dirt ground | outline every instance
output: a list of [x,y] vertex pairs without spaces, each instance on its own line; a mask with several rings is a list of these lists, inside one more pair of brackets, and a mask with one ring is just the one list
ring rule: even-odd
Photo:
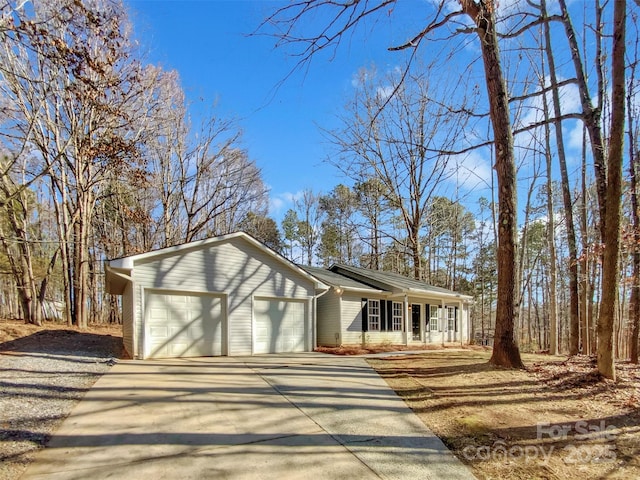
[[38,450],[44,446],[75,405],[91,387],[123,354],[121,328],[117,326],[92,326],[87,329],[77,329],[63,324],[47,323],[42,327],[0,319],[0,480],[15,480],[19,478]]
[[[525,371],[494,368],[487,363],[491,352],[481,349],[463,349],[453,345],[445,349],[427,349],[422,353],[369,359],[370,363],[418,415],[480,479],[625,479],[640,478],[640,367],[623,362],[618,363],[618,382],[603,381],[595,373],[595,358],[581,356],[572,358],[537,355],[522,355],[529,369]],[[48,324],[38,327],[19,322],[0,320],[0,349],[7,353],[33,347],[63,352],[81,347],[109,351],[115,356],[121,356],[121,326],[93,326],[87,330],[81,330],[62,324]],[[385,347],[325,349],[324,352],[346,355],[398,350],[392,346]],[[90,341],[91,345],[73,344]]]
[[614,382],[601,380],[595,369],[595,357],[580,356],[572,358],[537,355],[522,355],[529,370],[524,371],[495,368],[488,364],[490,351],[460,350],[431,351],[416,355],[403,355],[370,360],[371,364],[413,410],[480,479],[640,479],[640,370],[638,366],[622,362],[617,364],[618,380]]
[[[86,329],[82,329],[62,323],[50,322],[46,322],[41,326],[27,324],[21,321],[9,320],[0,319],[0,345],[3,350],[11,350],[11,343],[6,342],[14,342],[20,339],[46,337],[47,341],[56,344],[63,344],[66,342],[71,347],[70,342],[74,341],[76,336],[75,333],[85,333],[110,336],[119,338],[121,343],[122,331],[122,325],[91,325]],[[87,341],[78,336],[78,341]]]

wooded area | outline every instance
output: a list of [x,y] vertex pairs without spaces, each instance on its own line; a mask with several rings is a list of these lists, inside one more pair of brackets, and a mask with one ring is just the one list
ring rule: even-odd
[[[124,4],[114,0],[4,3],[0,11],[1,168],[0,172],[1,316],[39,323],[46,317],[85,327],[90,322],[119,322],[116,300],[103,293],[103,260],[244,229],[296,263],[328,266],[336,262],[397,272],[474,296],[473,341],[495,341],[493,362],[520,367],[519,350],[597,354],[600,372],[614,378],[613,358],[637,360],[640,323],[640,226],[638,202],[640,84],[636,74],[640,43],[637,2],[595,0],[575,5],[515,1],[498,8],[496,2],[464,0],[414,7],[425,23],[417,33],[407,27],[405,44],[388,46],[398,54],[398,68],[380,72],[375,66],[362,67],[340,119],[342,127],[325,132],[334,148],[329,161],[347,179],[328,193],[305,189],[279,225],[268,215],[269,194],[257,164],[243,147],[240,125],[211,111],[208,117],[193,120],[177,73],[143,62]],[[350,2],[292,2],[274,12],[257,31],[276,36],[280,47],[304,64],[335,48],[356,28],[370,29],[371,34],[402,19],[399,5],[389,0]],[[496,172],[484,172],[476,159],[489,159]]]

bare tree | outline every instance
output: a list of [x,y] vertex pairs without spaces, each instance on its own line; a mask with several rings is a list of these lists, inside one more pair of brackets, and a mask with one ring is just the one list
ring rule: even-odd
[[480,39],[488,96],[490,100],[490,115],[493,128],[496,157],[495,165],[498,183],[498,283],[495,340],[492,356],[490,362],[499,365],[520,368],[524,367],[514,336],[516,271],[515,273],[517,215],[516,180],[515,161],[508,95],[501,65],[496,26],[496,1],[479,2],[468,0],[460,0],[464,12],[471,17],[477,27],[476,31]]
[[[381,183],[381,191],[390,208],[396,210],[403,221],[411,255],[414,278],[424,279],[424,267],[422,263],[422,250],[421,231],[425,223],[431,198],[453,172],[448,166],[449,155],[442,154],[442,150],[450,150],[462,127],[452,116],[446,107],[431,100],[430,84],[425,76],[411,76],[402,86],[398,86],[396,77],[390,76],[381,81],[376,78],[375,72],[362,70],[360,76],[360,87],[343,120],[343,127],[333,133],[332,138],[341,155],[332,163],[356,181],[362,178],[375,179]],[[390,90],[395,90],[395,95],[387,96]],[[441,129],[442,125],[448,125],[446,130]]]
[[[301,247],[306,256],[306,264],[312,266],[314,255],[314,251],[319,240],[320,234],[320,226],[323,213],[320,207],[320,201],[321,195],[315,193],[310,189],[304,189],[301,196],[294,203],[299,219],[297,226],[298,239]],[[305,263],[304,257],[301,262]]]
[[[435,8],[435,17],[423,30],[404,44],[392,50],[408,49],[413,53],[430,33],[456,19],[468,18],[472,21],[474,30],[479,36],[490,108],[490,117],[493,128],[499,196],[498,267],[498,289],[496,333],[491,363],[504,366],[522,368],[523,364],[514,337],[516,282],[515,262],[517,209],[515,160],[508,94],[501,65],[496,26],[496,1],[458,0],[462,10],[447,11],[447,2],[440,2]],[[295,43],[303,46],[298,53],[302,65],[320,51],[335,48],[342,38],[363,20],[393,5],[394,1],[364,2],[336,2],[332,0],[317,0],[306,2],[295,2],[279,9],[265,21],[265,25],[274,25],[283,33],[279,34],[283,43]],[[302,23],[302,19],[327,9],[333,13],[316,33],[304,35],[294,31],[293,27]],[[414,273],[419,275],[420,261],[415,258]],[[422,142],[416,142],[417,149],[424,148]],[[394,94],[401,89],[399,84]],[[415,219],[407,218],[411,224]]]
[[364,225],[359,226],[362,231],[368,232],[360,236],[370,249],[368,260],[363,266],[376,270],[381,269],[382,245],[385,236],[384,229],[385,216],[390,210],[387,199],[389,196],[385,189],[384,183],[375,177],[358,180],[353,187],[357,197],[357,207],[364,219]]
[[[611,78],[611,111],[609,145],[606,167],[606,177],[597,179],[599,191],[605,189],[604,204],[600,204],[603,239],[602,294],[597,333],[598,337],[597,362],[599,374],[614,381],[616,377],[613,342],[613,328],[616,310],[619,280],[619,264],[622,181],[622,166],[625,119],[625,96],[626,0],[618,0],[614,3],[613,40],[611,58],[612,63]],[[604,186],[599,183],[605,181]]]
[[145,195],[152,204],[158,231],[148,233],[158,246],[169,246],[207,236],[228,233],[237,229],[250,212],[263,218],[266,214],[266,189],[263,183],[260,170],[241,147],[241,131],[235,121],[210,114],[196,131],[191,125],[187,112],[188,107],[177,76],[173,71],[158,76],[158,94],[165,107],[163,115],[158,117],[151,128],[155,135],[147,141],[143,150],[149,166],[149,180]]
[[[631,67],[631,72],[627,94],[627,108],[629,163],[629,183],[631,215],[630,236],[632,263],[632,279],[629,307],[629,314],[631,326],[629,337],[631,362],[638,364],[638,357],[640,330],[640,205],[638,200],[640,185],[638,181],[638,175],[640,175],[640,130],[637,120],[639,114],[638,105],[633,103],[638,92],[638,80],[636,76],[638,57],[638,38],[636,37],[634,57],[635,61]],[[633,23],[637,27],[637,20]]]
[[[561,105],[555,61],[551,39],[549,22],[545,21],[543,26],[544,32],[544,50],[548,62],[551,87],[553,112],[553,120],[558,160],[560,169],[566,228],[567,242],[569,253],[568,263],[569,283],[569,294],[570,302],[569,313],[570,335],[569,339],[570,347],[569,352],[571,356],[579,353],[579,311],[577,246],[573,213],[573,205],[568,175],[564,139],[562,129],[562,116]],[[548,19],[549,15],[547,11],[546,0],[542,0],[540,6],[542,18]],[[583,352],[588,348],[583,340]],[[547,167],[549,176],[551,175],[549,163]],[[552,298],[553,304],[556,298]],[[549,201],[553,200],[549,196]]]
[[84,327],[87,323],[88,279],[90,267],[89,247],[91,236],[91,219],[102,182],[110,168],[125,170],[135,164],[138,120],[133,111],[141,107],[140,65],[130,57],[129,29],[122,5],[115,1],[94,2],[90,6],[69,0],[55,4],[41,2],[34,4],[32,9],[15,10],[13,16],[13,32],[4,36],[2,53],[3,77],[11,92],[10,102],[25,142],[36,150],[49,179],[58,222],[61,245],[60,254],[65,275],[66,311],[68,321]]

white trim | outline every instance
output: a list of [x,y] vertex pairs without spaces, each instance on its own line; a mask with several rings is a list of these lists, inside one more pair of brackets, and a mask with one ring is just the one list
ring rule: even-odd
[[[382,307],[381,309],[380,299],[371,299],[367,298],[367,317],[366,321],[367,323],[367,332],[378,332],[382,331],[381,326],[381,313]],[[371,320],[372,316],[377,318],[377,328],[372,330],[371,326]],[[377,302],[377,314],[372,314],[371,310],[372,302]]]
[[136,262],[149,259],[157,256],[178,254],[184,250],[198,249],[237,238],[243,239],[266,254],[277,260],[306,279],[312,281],[316,289],[321,290],[326,290],[330,287],[325,284],[304,270],[251,236],[244,232],[236,232],[230,234],[204,239],[134,255],[119,258],[108,261],[108,266],[115,269],[133,269]]
[[363,293],[383,295],[390,295],[390,292],[385,290],[381,290],[370,288],[363,288],[353,287],[339,286],[344,292]]
[[310,310],[311,301],[315,298],[315,296],[295,297],[282,297],[266,295],[253,295],[251,298],[251,355],[255,355],[256,333],[255,301],[272,301],[295,302],[303,304],[305,306],[304,313],[304,341],[305,351],[310,351],[309,346],[315,333],[310,330],[310,323],[312,326],[314,322],[312,316],[313,314]]
[[153,294],[166,295],[200,296],[205,295],[222,299],[223,315],[221,329],[221,352],[222,356],[229,356],[229,303],[228,294],[224,292],[214,292],[203,290],[182,290],[147,287],[141,286],[141,311],[143,327],[142,332],[142,343],[141,347],[142,351],[138,358],[144,359],[149,358],[149,354],[147,341],[150,337],[148,321],[146,314],[146,306],[148,296]]

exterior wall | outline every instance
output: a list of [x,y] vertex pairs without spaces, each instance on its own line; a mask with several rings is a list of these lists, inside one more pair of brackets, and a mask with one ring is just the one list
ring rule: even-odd
[[469,311],[470,313],[470,308],[469,304],[463,304],[463,308],[461,308],[460,313],[461,313],[461,317],[460,321],[463,329],[462,332],[462,342],[466,344],[470,343],[471,338],[470,335],[470,318]]
[[[144,299],[145,289],[166,289],[184,293],[210,292],[228,295],[227,317],[227,334],[222,343],[228,342],[228,355],[248,355],[252,354],[253,324],[252,304],[254,297],[307,300],[314,296],[314,285],[310,280],[298,274],[280,261],[239,237],[205,247],[196,247],[176,253],[139,260],[134,266],[133,277],[136,287],[135,309],[136,317],[136,331],[140,340],[138,352],[142,352],[142,342],[144,315]],[[307,349],[312,349],[313,326],[309,308],[307,308]]]
[[[439,331],[429,331],[429,314],[425,305],[442,305],[444,300],[433,297],[428,299],[410,297],[408,301],[409,305],[419,304],[421,310],[420,321],[421,325],[420,340],[412,340],[412,322],[411,311],[404,323],[408,328],[407,336],[409,344],[419,344],[468,343],[469,328],[468,305],[458,301],[445,300],[443,305],[458,307],[457,331],[446,331],[446,309],[440,309]],[[362,298],[368,297],[366,295],[352,296],[343,295],[341,304],[342,326],[342,344],[382,344],[386,343],[396,345],[405,344],[405,332],[381,331],[362,331]],[[371,295],[367,298],[384,298]],[[400,301],[397,297],[394,301]],[[319,326],[321,321],[319,316]]]
[[400,331],[372,331],[362,332],[362,298],[381,299],[386,299],[382,297],[370,296],[364,295],[343,295],[341,304],[342,318],[342,344],[361,344],[365,343],[370,344],[393,344],[395,345],[404,343],[404,332]]
[[[422,334],[422,339],[418,342],[413,341],[412,343],[440,344],[445,343],[469,343],[468,306],[460,301],[443,300],[434,297],[429,299],[410,299],[410,303],[415,304],[420,304],[423,312],[421,320]],[[445,307],[457,307],[457,330],[452,331],[448,330],[448,326],[447,309],[439,309],[439,327],[437,331],[431,331],[429,328],[429,313],[426,309],[426,305],[436,305],[440,307],[444,304]]]
[[317,342],[318,346],[325,346],[330,347],[342,345],[341,318],[340,306],[341,298],[336,292],[332,289],[317,299]]
[[358,296],[343,294],[341,301],[342,333],[342,344],[348,345],[351,344],[360,344],[364,341],[362,329],[362,295],[358,295]]
[[128,354],[133,357],[137,354],[134,348],[135,343],[134,342],[134,299],[133,286],[131,282],[127,282],[125,289],[122,296],[122,315],[123,341],[124,347]]

